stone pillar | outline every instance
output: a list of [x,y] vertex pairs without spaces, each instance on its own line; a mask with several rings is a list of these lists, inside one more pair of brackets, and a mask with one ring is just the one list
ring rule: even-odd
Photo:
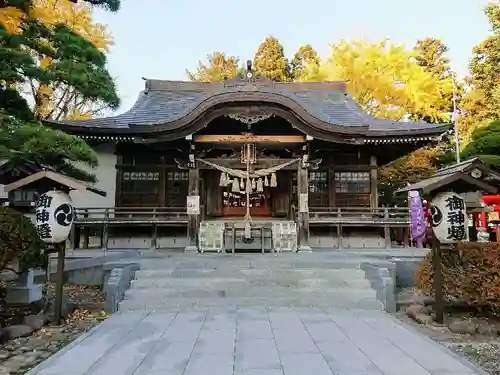
[[188,206],[188,222],[187,233],[189,242],[184,251],[197,251],[198,249],[199,217],[200,219],[199,192],[199,170],[195,164],[189,169],[188,180],[188,196],[187,198],[189,206],[189,199],[197,200],[198,206],[198,212],[190,212],[190,208]]
[[307,166],[304,166],[302,162],[298,162],[297,181],[298,213],[298,247],[299,251],[311,251],[311,248],[309,244],[309,219],[308,196],[309,191],[308,174]]
[[370,206],[373,210],[374,209],[378,208],[378,177],[377,160],[376,156],[372,155],[370,158]]

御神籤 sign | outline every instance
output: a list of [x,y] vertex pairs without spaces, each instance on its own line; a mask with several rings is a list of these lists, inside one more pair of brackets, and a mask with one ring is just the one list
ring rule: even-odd
[[449,192],[444,193],[440,193],[431,201],[430,214],[431,225],[433,228],[434,234],[439,241],[443,243],[453,243],[463,241],[468,241],[468,220],[464,198],[457,193]]

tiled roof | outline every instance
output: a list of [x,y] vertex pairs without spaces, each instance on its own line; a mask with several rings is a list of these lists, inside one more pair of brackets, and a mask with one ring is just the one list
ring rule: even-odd
[[[211,83],[146,80],[146,89],[140,93],[136,103],[125,113],[115,116],[95,119],[74,121],[61,121],[62,124],[83,127],[118,129],[124,130],[144,126],[165,125],[181,119],[191,113],[206,100],[222,95],[230,96],[251,91],[269,95],[269,97],[280,97],[290,99],[310,115],[327,125],[333,125],[347,128],[360,127],[366,129],[366,134],[371,136],[386,135],[438,134],[447,130],[450,125],[440,125],[423,123],[405,122],[374,118],[363,111],[346,92],[345,85],[341,82],[307,83],[275,83],[262,85],[250,90],[244,86],[238,85],[229,85],[223,82]],[[273,104],[270,99],[269,104]]]

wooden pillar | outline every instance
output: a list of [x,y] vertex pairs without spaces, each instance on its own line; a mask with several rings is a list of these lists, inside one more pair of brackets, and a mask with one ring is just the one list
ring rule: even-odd
[[88,249],[89,247],[90,227],[86,226],[84,227],[83,228],[83,247],[84,249]]
[[391,237],[391,232],[390,227],[388,223],[389,219],[389,211],[387,207],[385,208],[384,209],[384,221],[385,219],[384,228],[384,235],[386,248],[391,248],[392,244]]
[[299,251],[311,251],[309,243],[309,219],[308,196],[309,192],[308,173],[307,167],[301,162],[298,163],[297,178],[297,191],[299,212],[298,213],[298,247]]
[[192,168],[189,169],[188,180],[188,199],[192,199],[191,197],[199,197],[194,199],[198,199],[198,209],[197,213],[192,213],[188,212],[188,226],[187,230],[188,236],[188,246],[186,246],[185,251],[197,251],[198,249],[199,217],[200,219],[199,192],[199,170],[196,165],[192,165]]
[[374,209],[378,208],[378,177],[377,160],[376,156],[372,155],[370,158],[370,206],[373,210]]

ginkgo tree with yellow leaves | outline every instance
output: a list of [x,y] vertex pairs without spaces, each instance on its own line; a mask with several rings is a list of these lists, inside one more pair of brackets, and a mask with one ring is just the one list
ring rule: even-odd
[[[319,64],[309,64],[300,78],[301,81],[327,81],[341,80],[346,81],[349,92],[361,107],[373,116],[398,120],[408,119],[415,121],[445,122],[450,121],[450,93],[453,89],[451,78],[444,77],[419,64],[418,49],[410,51],[403,46],[395,44],[388,39],[375,44],[361,40],[352,42],[342,41],[331,46],[331,54],[327,60]],[[410,182],[415,182],[430,176],[435,172],[443,151],[440,146],[420,149],[387,165],[380,168],[380,190],[388,199],[381,199],[381,203],[392,204],[392,192]]]
[[377,43],[371,43],[363,40],[350,42],[344,40],[331,46],[331,54],[327,61],[320,64],[310,64],[302,75],[300,81],[329,81],[342,80],[347,82],[348,89],[357,103],[373,116],[398,120],[406,118],[416,120],[425,115],[435,122],[440,122],[449,118],[449,114],[441,111],[443,98],[442,92],[451,89],[451,80],[439,80],[436,76],[419,66],[412,52],[407,50],[403,46],[392,43],[388,40]]
[[[95,104],[117,109],[119,102],[114,81],[107,71],[105,52],[111,41],[103,25],[93,24],[88,3],[69,0],[0,0],[0,159],[6,159],[14,165],[28,161],[49,166],[64,173],[86,180],[93,180],[94,176],[76,168],[74,162],[79,161],[94,166],[98,163],[91,148],[80,139],[41,125],[40,120],[82,116],[89,107]],[[100,3],[114,9],[120,4],[115,0],[91,0],[90,3]]]

